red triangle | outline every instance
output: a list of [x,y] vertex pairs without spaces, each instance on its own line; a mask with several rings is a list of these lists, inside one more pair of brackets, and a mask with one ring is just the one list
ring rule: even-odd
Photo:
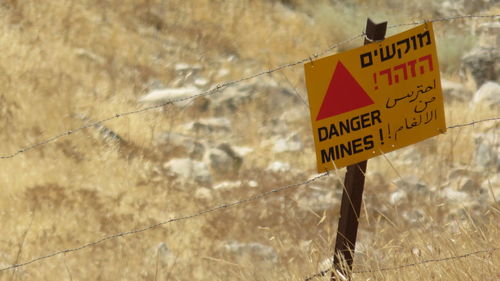
[[316,120],[317,121],[356,109],[370,105],[374,103],[373,101],[340,61],[339,60],[334,72]]

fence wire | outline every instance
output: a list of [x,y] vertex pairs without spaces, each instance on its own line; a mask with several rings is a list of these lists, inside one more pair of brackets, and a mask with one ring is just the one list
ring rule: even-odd
[[[431,263],[441,262],[465,258],[475,255],[488,253],[492,253],[500,249],[500,247],[491,248],[482,250],[475,251],[460,255],[433,259],[423,260],[415,263],[405,264],[397,266],[388,267],[366,270],[356,270],[351,273],[355,274],[376,273],[378,272],[391,271],[409,268],[409,267],[413,267],[424,264]],[[304,281],[310,281],[317,278],[323,277],[331,273],[332,268],[325,270],[304,279]]]
[[133,235],[154,229],[167,224],[195,218],[214,212],[259,200],[272,194],[281,192],[293,188],[309,184],[329,175],[330,174],[326,172],[314,176],[302,182],[287,185],[240,200],[229,203],[222,204],[209,209],[203,210],[195,213],[174,218],[148,226],[143,228],[122,232],[107,236],[95,241],[87,243],[77,247],[61,250],[42,256],[33,259],[22,263],[14,264],[8,267],[0,268],[0,272],[9,270],[29,265],[30,264],[59,255],[79,251],[89,247],[95,246],[109,240],[121,237]]
[[[129,115],[133,115],[149,111],[179,102],[193,100],[205,96],[213,95],[230,86],[233,86],[245,81],[249,80],[288,68],[296,66],[312,60],[313,59],[327,54],[336,48],[366,35],[363,31],[362,33],[340,42],[334,44],[322,51],[297,61],[281,65],[274,68],[247,76],[240,79],[228,81],[217,85],[211,89],[207,91],[187,97],[172,99],[166,102],[159,104],[146,107],[136,110],[119,113],[114,115],[94,122],[88,123],[82,126],[61,133],[42,141],[22,147],[15,152],[10,154],[0,155],[0,159],[11,159],[21,154],[75,133],[81,131],[90,127],[102,125],[103,123]],[[500,14],[496,14],[492,15],[459,15],[455,16],[416,21],[388,26],[388,28],[395,28],[405,26],[411,26],[421,24],[427,22],[440,22],[471,18],[493,18],[500,17]]]
[[[196,99],[200,97],[212,95],[217,93],[223,89],[240,83],[249,80],[301,64],[328,53],[340,46],[359,38],[361,38],[366,35],[363,33],[332,45],[320,53],[316,53],[311,56],[298,61],[286,64],[239,79],[225,82],[207,91],[187,97],[174,99],[164,103],[135,110],[116,114],[112,116],[93,122],[88,123],[80,127],[66,131],[45,140],[21,148],[14,153],[0,156],[0,159],[10,159],[28,151],[50,143],[62,138],[73,134],[84,129],[101,125],[106,122],[129,115],[133,115],[149,111],[169,105],[173,103]],[[278,193],[293,188],[309,184],[329,175],[329,173],[323,173],[314,176],[302,182],[286,185],[266,192],[251,196],[241,200],[223,204],[191,214],[177,217],[138,229],[113,234],[77,247],[61,250],[20,263],[17,263],[0,269],[0,272],[6,271],[26,266],[39,261],[63,254],[79,251],[100,244],[109,240],[141,233],[154,229],[167,224],[192,219],[208,214],[256,201],[275,193]],[[491,248],[462,255],[438,259],[426,260],[412,264],[408,264],[404,265],[373,270],[355,271],[352,273],[364,273],[393,270],[405,268],[427,263],[436,262],[468,257],[472,255],[488,252],[494,252],[500,248]],[[468,18],[491,18],[500,17],[500,15],[466,15],[444,18],[440,18],[424,21],[419,21],[389,26],[389,28],[393,28],[410,25],[415,25],[427,22],[437,22]],[[478,123],[500,120],[499,116],[486,119],[448,126],[448,129],[451,129],[468,126],[473,126]],[[331,270],[326,270],[308,278],[307,281],[320,276],[324,276]]]
[[[240,200],[230,203],[222,204],[212,208],[200,211],[199,212],[174,218],[138,229],[122,232],[107,236],[95,241],[87,243],[77,247],[58,251],[42,256],[33,259],[22,263],[14,264],[8,267],[0,268],[0,272],[18,268],[59,255],[79,251],[89,247],[95,246],[109,240],[121,237],[128,236],[148,231],[170,223],[192,219],[211,213],[259,200],[272,194],[281,192],[293,188],[309,184],[329,175],[329,171],[309,178],[308,180],[301,182],[287,185]],[[471,126],[483,122],[500,120],[500,117],[495,117],[471,122],[463,124],[458,124],[447,127],[449,129]],[[323,271],[312,277],[322,276]],[[363,272],[354,272],[358,274]]]

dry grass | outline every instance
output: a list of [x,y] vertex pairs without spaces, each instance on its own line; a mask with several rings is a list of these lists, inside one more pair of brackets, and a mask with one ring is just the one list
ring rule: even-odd
[[[154,80],[170,86],[178,78],[173,68],[177,61],[203,65],[201,74],[214,84],[300,59],[361,32],[366,15],[396,23],[438,15],[433,5],[412,4],[405,6],[384,0],[369,5],[357,0],[348,6],[321,1],[311,6],[305,1],[171,1],[149,0],[133,1],[5,0],[0,3],[0,118],[0,155],[9,154],[24,146],[84,124],[77,114],[96,120],[138,108],[137,100]],[[124,144],[104,140],[92,127],[10,159],[1,160],[0,179],[2,194],[0,201],[0,268],[59,250],[78,246],[114,233],[140,228],[226,202],[230,202],[286,184],[302,181],[315,171],[314,155],[307,108],[298,107],[303,117],[287,124],[289,130],[299,134],[306,148],[298,153],[273,154],[269,148],[259,145],[272,134],[262,128],[263,122],[271,122],[283,113],[267,102],[266,94],[262,93],[229,118],[237,125],[228,140],[237,145],[254,147],[255,151],[246,158],[238,178],[243,182],[257,181],[259,186],[212,192],[212,199],[195,198],[196,184],[179,184],[161,167],[173,154],[158,144],[157,139],[164,132],[181,129],[183,124],[197,118],[211,116],[201,110],[202,98],[186,109],[173,107],[120,118],[104,124],[124,138]],[[80,251],[58,256],[13,270],[0,272],[0,280],[297,280],[325,268],[322,262],[331,255],[338,217],[338,202],[323,212],[301,207],[300,199],[319,190],[332,192],[329,196],[340,198],[340,180],[331,175],[309,186],[292,189],[240,207],[169,225],[136,235],[114,239]],[[423,180],[434,193],[446,186],[447,174],[457,168],[469,170],[480,182],[498,171],[477,170],[471,165],[474,154],[473,133],[492,124],[453,130],[430,141],[370,161],[363,215],[360,230],[356,269],[374,269],[448,256],[498,246],[500,206],[490,195],[483,203],[470,206],[446,201],[429,193],[411,193],[403,204],[390,204],[388,197],[400,175],[412,175]],[[495,280],[499,275],[500,255],[496,252],[453,261],[425,264],[401,270],[356,274],[354,280]],[[260,243],[274,247],[280,258],[275,264],[264,258],[228,254],[221,245],[230,240]],[[494,110],[457,103],[447,107],[448,123],[453,124],[499,115]],[[299,95],[306,97],[301,66],[262,78],[268,82],[296,88]],[[271,162],[278,160],[290,163],[297,171],[286,175],[261,171]],[[416,210],[424,215],[412,223],[404,218]],[[221,67],[230,70],[229,76],[219,78],[216,73]],[[422,155],[416,162],[408,163],[403,160],[414,154]],[[446,57],[452,71],[458,55]],[[173,256],[159,247],[164,242]],[[216,136],[205,135],[200,138],[215,140]],[[444,28],[448,23],[440,23],[436,29]]]

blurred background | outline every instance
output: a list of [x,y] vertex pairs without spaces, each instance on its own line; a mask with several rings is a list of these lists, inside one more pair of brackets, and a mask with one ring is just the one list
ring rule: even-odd
[[[0,190],[0,269],[66,249],[78,247],[110,235],[146,227],[309,179],[317,171],[303,71],[301,63],[192,98],[228,81],[237,80],[320,53],[331,54],[363,45],[362,33],[368,16],[376,22],[388,21],[387,37],[415,26],[410,23],[446,18],[434,23],[448,126],[500,116],[499,60],[500,21],[498,17],[449,19],[459,15],[500,15],[500,4],[495,0],[455,1],[352,1],[258,0],[238,1],[122,0],[36,1],[0,0]],[[396,270],[382,271],[378,269],[498,247],[500,208],[500,122],[492,121],[452,129],[427,141],[369,160],[354,268],[371,272],[354,274],[354,280],[497,280],[500,276],[500,253],[492,251],[457,260],[429,263]],[[0,271],[0,280],[299,280],[331,266],[345,169],[305,185],[296,186],[241,205],[117,238],[17,268]],[[126,112],[135,112],[67,134],[21,153],[16,152],[60,134]],[[171,104],[161,105],[173,98],[188,98]]]

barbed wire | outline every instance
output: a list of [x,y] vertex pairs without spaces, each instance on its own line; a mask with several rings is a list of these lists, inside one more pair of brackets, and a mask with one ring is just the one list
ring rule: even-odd
[[[391,271],[413,267],[424,264],[431,263],[441,262],[465,258],[475,255],[486,253],[492,253],[500,249],[500,247],[491,248],[482,250],[479,250],[460,255],[447,257],[424,260],[418,262],[396,266],[380,268],[375,269],[363,270],[356,270],[351,273],[355,274],[373,273],[378,272]],[[310,281],[316,278],[323,277],[327,275],[327,274],[331,272],[331,268],[322,271],[306,278],[304,281]]]
[[458,124],[447,127],[448,129],[452,129],[457,128],[468,126],[474,126],[476,124],[484,122],[492,121],[496,121],[500,120],[500,117],[491,117],[493,118],[484,119],[476,121],[472,121],[468,123],[462,124]]
[[[15,152],[10,154],[0,155],[0,159],[11,159],[21,154],[75,133],[81,131],[90,127],[102,125],[103,123],[129,115],[133,115],[149,111],[179,102],[196,99],[201,97],[213,95],[223,89],[240,83],[249,80],[288,68],[310,61],[314,58],[317,58],[326,54],[338,47],[365,36],[365,32],[331,45],[323,51],[316,53],[306,58],[293,62],[280,65],[274,68],[247,76],[236,80],[232,80],[219,84],[207,91],[190,96],[174,99],[158,104],[131,111],[114,114],[114,115],[97,121],[88,123],[80,127],[63,132],[47,139],[33,144],[22,147]],[[493,18],[500,17],[500,15],[495,14],[493,15],[462,15],[425,20],[399,24],[389,26],[388,28],[394,28],[403,26],[416,25],[428,22],[438,22],[469,18]]]
[[[315,176],[305,181],[284,186],[262,193],[237,201],[220,205],[209,209],[203,210],[193,214],[177,217],[142,228],[118,233],[104,237],[95,241],[87,243],[77,247],[65,249],[32,259],[28,261],[14,264],[8,267],[0,268],[0,272],[17,268],[29,265],[38,261],[44,260],[59,255],[79,251],[89,247],[95,246],[109,240],[121,237],[128,236],[148,231],[170,223],[186,220],[198,217],[221,210],[248,203],[285,190],[314,182],[330,174],[324,173]],[[13,158],[20,154],[55,141],[60,138],[71,135],[76,132],[92,127],[101,125],[106,122],[125,116],[138,114],[175,103],[194,99],[205,96],[212,95],[218,92],[222,89],[251,79],[278,71],[310,61],[313,57],[309,57],[298,61],[286,64],[236,80],[225,82],[207,91],[187,97],[172,99],[164,103],[147,107],[140,109],[116,114],[112,116],[94,122],[90,122],[82,126],[59,134],[40,142],[24,147],[9,155],[0,156],[0,159],[4,159]],[[332,45],[324,51],[313,55],[314,58],[321,56],[342,45],[364,36],[364,34],[361,34]],[[500,117],[494,117],[463,124],[459,124],[448,127],[450,129],[466,126],[470,126],[482,122],[499,120]],[[462,18],[469,17],[497,17],[500,15],[493,15],[489,16],[462,16]],[[444,18],[431,21],[444,21]],[[420,23],[410,23],[409,25],[414,25]],[[457,17],[447,19],[457,19]]]
[[389,29],[406,26],[411,26],[421,24],[423,24],[427,22],[439,22],[456,20],[460,19],[475,18],[491,18],[500,17],[500,15],[496,14],[494,15],[458,15],[454,16],[437,18],[428,20],[420,20],[408,23],[397,24],[388,26],[387,28]]
[[21,263],[14,264],[8,267],[0,268],[0,272],[26,266],[39,261],[63,254],[79,251],[89,247],[93,247],[106,241],[121,237],[128,236],[148,231],[167,224],[191,219],[205,215],[214,212],[259,200],[272,194],[281,192],[293,188],[309,184],[329,175],[329,172],[315,175],[302,182],[287,185],[274,189],[230,203],[226,203],[188,215],[181,216],[174,218],[138,229],[122,232],[107,236],[92,242],[89,242],[80,246],[66,249],[58,251]]

